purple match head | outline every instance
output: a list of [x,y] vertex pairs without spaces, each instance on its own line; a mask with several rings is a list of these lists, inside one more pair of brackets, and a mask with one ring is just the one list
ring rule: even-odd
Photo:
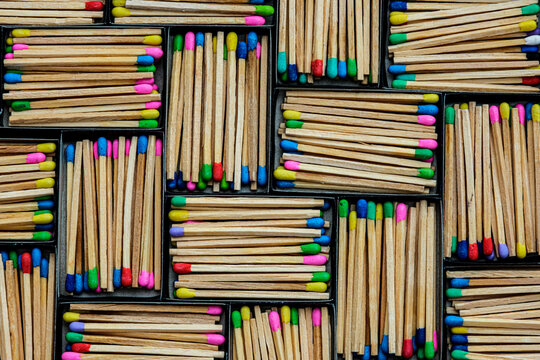
[[83,322],[71,322],[69,326],[70,331],[80,333],[84,332],[84,329],[85,327]]
[[172,226],[169,232],[172,237],[180,237],[184,236],[184,227],[182,227],[174,226],[173,228]]
[[499,250],[499,257],[505,259],[503,258],[507,258],[509,253],[508,248],[506,244],[499,244],[498,248]]

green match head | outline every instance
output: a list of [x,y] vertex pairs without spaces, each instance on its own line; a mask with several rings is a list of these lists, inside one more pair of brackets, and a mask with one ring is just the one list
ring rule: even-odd
[[89,270],[88,279],[88,284],[90,289],[93,290],[97,289],[98,285],[99,282],[98,277],[97,267],[92,268],[94,269]]
[[9,259],[13,262],[13,266],[16,270],[18,267],[18,257],[16,252],[14,251],[10,251],[8,255],[9,255]]
[[446,290],[446,294],[448,298],[458,298],[462,296],[462,289],[454,288],[449,288]]
[[174,38],[174,42],[173,47],[175,52],[180,51],[182,51],[184,46],[184,39],[182,35],[176,35]]
[[255,5],[255,11],[256,15],[265,16],[270,16],[274,14],[274,10],[273,6],[267,5]]
[[186,206],[186,197],[180,196],[176,196],[172,198],[171,201],[172,206],[177,207],[182,207]]
[[7,53],[11,53],[13,52],[13,48],[12,46],[8,46],[5,48],[5,52]]
[[158,121],[156,120],[139,120],[139,128],[146,128],[153,129],[158,127]]
[[239,311],[235,310],[236,311],[233,311],[231,316],[234,328],[241,328],[242,324],[242,320],[241,315]]
[[321,247],[319,244],[315,243],[307,243],[309,244],[304,244],[300,246],[303,254],[317,254],[321,251]]
[[418,171],[417,177],[419,177],[427,179],[432,179],[434,176],[434,170],[430,168],[419,168]]
[[452,244],[451,253],[454,254],[456,253],[457,249],[457,236],[452,236]]
[[434,344],[433,341],[430,341],[425,343],[424,354],[425,352],[425,357],[430,360],[434,358],[435,354]]
[[207,182],[212,179],[212,165],[208,164],[203,164],[201,172],[201,176],[203,180]]
[[389,42],[394,45],[397,44],[403,43],[407,41],[407,34],[405,33],[398,33],[394,34],[391,34],[389,37]]
[[286,122],[286,127],[289,128],[302,128],[304,122],[296,120],[289,120],[287,121]]
[[453,107],[454,106],[448,106],[445,110],[445,122],[448,124],[454,124],[455,118],[455,111]]
[[314,282],[326,282],[330,281],[330,274],[327,272],[314,272],[316,273],[312,273],[312,277],[311,281]]
[[51,233],[47,231],[41,231],[39,232],[34,232],[32,235],[32,240],[37,241],[47,241],[51,240]]
[[468,355],[468,352],[461,350],[453,350],[451,353],[452,358],[455,360],[465,360],[469,359],[467,355]]
[[68,342],[71,343],[78,343],[83,342],[83,334],[78,333],[74,332],[68,332],[65,337]]
[[153,64],[149,66],[138,66],[137,69],[138,72],[155,72],[156,70],[155,64],[154,66]]
[[432,150],[428,149],[418,148],[419,149],[415,149],[415,158],[425,160],[429,159],[433,157],[433,153]]
[[371,220],[375,220],[376,216],[376,205],[373,201],[369,201],[367,205],[367,219]]
[[392,218],[393,216],[394,207],[392,203],[393,202],[385,202],[383,206],[384,206],[384,217],[387,218]]
[[19,111],[30,110],[31,108],[30,101],[14,101],[13,103],[12,101],[11,108],[15,111]]
[[355,77],[357,74],[357,64],[355,59],[350,59],[350,57],[347,61],[347,72],[349,77]]
[[292,307],[291,310],[291,321],[292,325],[297,325],[299,324],[298,309],[294,307]]
[[339,217],[346,217],[348,216],[349,204],[347,200],[343,199],[339,201]]

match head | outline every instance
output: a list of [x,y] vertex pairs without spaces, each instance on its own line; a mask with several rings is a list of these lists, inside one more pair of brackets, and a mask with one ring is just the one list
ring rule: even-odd
[[275,311],[271,311],[268,316],[271,329],[273,332],[280,331],[281,329],[281,324],[279,314]]
[[112,144],[110,140],[107,140],[107,148],[106,153],[107,157],[111,157],[112,155]]
[[426,160],[430,162],[432,162],[429,160],[433,157],[433,153],[432,150],[423,148],[418,148],[413,150],[415,151],[414,157],[418,159]]
[[349,77],[355,77],[357,74],[357,64],[355,59],[353,59],[349,58],[348,60],[347,58],[347,73]]
[[295,64],[289,64],[288,69],[288,76],[290,81],[292,82],[296,82],[298,78],[297,67],[297,65]]
[[252,31],[253,32],[249,32],[247,36],[247,47],[248,51],[251,51],[256,50],[257,45],[258,37],[256,33]]
[[397,205],[396,212],[396,222],[398,223],[404,220],[406,220],[407,214],[407,207],[404,203],[400,203]]
[[186,32],[185,38],[184,49],[187,50],[194,50],[195,46],[195,34],[192,32],[188,32],[187,34]]
[[37,145],[37,151],[48,154],[46,153],[53,153],[56,149],[56,144],[54,143],[42,143]]
[[69,327],[70,331],[78,333],[83,333],[85,327],[84,322],[80,322],[76,321],[71,323],[70,323]]
[[508,103],[504,102],[500,104],[499,109],[500,115],[503,120],[508,120],[510,117],[510,107]]
[[265,23],[265,18],[261,16],[246,16],[245,18],[244,16],[245,24],[246,25],[256,25],[254,26],[264,25]]
[[349,212],[348,223],[349,227],[348,228],[349,231],[356,229],[357,223],[357,215],[356,211],[353,210]]
[[32,240],[35,241],[47,241],[51,240],[53,234],[47,231],[41,231],[39,232],[34,232],[32,235]]
[[257,177],[257,182],[259,186],[265,186],[267,183],[267,173],[266,166],[262,166],[260,165],[258,166]]
[[175,263],[173,266],[173,271],[178,274],[186,274],[191,273],[191,264],[185,263]]
[[[529,21],[525,21],[518,23],[521,32],[528,32],[533,31],[537,28],[537,24],[536,21],[532,20],[527,20]],[[533,13],[536,14],[538,11],[539,6],[536,3],[533,7],[534,10],[537,10]],[[535,43],[531,45],[538,45],[538,39],[535,39]],[[537,36],[539,35],[531,35],[525,39]]]
[[327,260],[327,257],[323,255],[309,255],[303,257],[303,264],[306,265],[322,265],[326,264]]
[[276,186],[281,189],[286,189],[293,188],[295,187],[295,183],[291,181],[283,181],[277,180],[276,182]]
[[289,306],[285,305],[283,306],[282,306],[280,310],[281,314],[281,318],[283,323],[286,324],[290,323],[291,319],[291,310]]
[[468,344],[468,336],[466,335],[457,334],[455,335],[451,335],[451,340],[452,344],[461,345],[462,345]]
[[314,327],[318,327],[321,326],[321,309],[317,307],[318,308],[313,308],[312,313],[312,323]]
[[516,246],[516,253],[518,258],[522,259],[526,257],[527,252],[525,244],[521,243],[517,243]]
[[412,339],[405,339],[403,343],[402,352],[402,356],[407,359],[411,358],[413,355],[414,354],[413,349]]
[[232,322],[235,329],[237,328],[241,328],[242,324],[242,317],[240,312],[236,310],[232,312],[231,317]]
[[161,45],[162,41],[162,37],[159,35],[150,35],[144,37],[143,44],[150,45],[155,45],[153,46]]
[[85,10],[92,11],[101,11],[103,8],[103,3],[100,1],[89,1],[85,3]]
[[509,252],[508,248],[506,244],[499,244],[498,248],[499,250],[499,257],[505,259],[503,258],[507,258],[509,254]]
[[153,89],[153,86],[150,84],[137,84],[139,85],[134,85],[134,91],[138,94],[148,94],[152,93]]
[[147,150],[148,143],[148,139],[147,137],[143,135],[138,138],[137,147],[137,152],[140,154],[145,154]]
[[324,282],[310,282],[306,284],[305,291],[312,292],[317,292],[321,293],[326,292],[327,288],[327,284]]
[[114,18],[128,17],[131,16],[131,11],[128,9],[124,7],[114,7],[111,12]]
[[450,287],[459,289],[468,287],[469,285],[469,279],[463,278],[455,278],[450,280]]
[[64,352],[63,354],[62,352],[61,359],[64,360],[81,360],[81,358],[82,354],[75,352]]
[[11,32],[11,36],[17,38],[29,37],[31,35],[31,31],[28,29],[13,29]]
[[13,84],[18,83],[22,81],[22,75],[20,74],[9,72],[4,75],[4,81],[9,84]]
[[207,340],[207,344],[214,345],[221,345],[225,342],[225,338],[223,335],[219,334],[206,334]]
[[403,24],[407,22],[407,15],[402,13],[401,14],[397,14],[390,16],[390,21],[392,25],[399,25]]
[[31,108],[30,101],[15,101],[11,103],[11,109],[14,111],[19,111],[30,110]]
[[315,217],[317,218],[311,218],[306,220],[306,227],[311,228],[315,228],[319,229],[323,227],[325,222],[323,218],[319,217]]
[[405,33],[397,33],[393,34],[390,34],[389,36],[389,40],[390,44],[394,45],[403,43],[407,41],[407,34]]
[[348,216],[349,208],[349,204],[347,200],[343,199],[339,201],[339,217],[346,217]]
[[186,288],[180,288],[176,290],[175,294],[177,298],[182,299],[188,299],[196,297],[195,290]]
[[[326,235],[322,235],[322,236],[315,238],[313,238],[313,242],[318,244],[324,246],[328,245],[330,242],[330,237]],[[293,182],[293,186],[294,188],[294,184]]]
[[46,157],[46,155],[42,153],[37,152],[35,153],[31,153],[27,154],[26,159],[26,163],[28,164],[32,164],[39,163],[45,161]]
[[432,104],[428,104],[426,105],[418,105],[418,107],[417,114],[428,115],[433,115],[431,116],[437,115],[439,110],[438,106]]
[[42,256],[40,249],[36,248],[35,247],[32,251],[31,257],[32,259],[32,267],[39,267],[41,262],[41,254]]
[[214,181],[221,181],[221,180],[223,177],[223,167],[221,162],[215,162],[213,165],[212,172],[212,176]]
[[321,246],[319,244],[313,243],[310,243],[301,245],[300,246],[303,254],[319,254],[321,250]]
[[43,258],[41,259],[40,268],[40,277],[43,278],[47,279],[48,277],[49,263],[47,258]]
[[238,37],[236,33],[234,32],[229,32],[227,35],[226,39],[227,49],[229,51],[236,51],[238,43]]
[[452,105],[445,108],[445,123],[448,124],[454,124],[455,120],[455,111]]
[[174,36],[173,45],[174,52],[182,51],[183,49],[184,40],[183,36],[179,34]]
[[251,313],[249,307],[247,306],[242,306],[240,312],[242,320],[247,321],[249,321],[251,317]]
[[407,2],[403,1],[394,1],[390,3],[390,10],[393,11],[407,11]]
[[387,218],[391,218],[393,217],[393,213],[394,209],[392,202],[388,202],[390,201],[384,203],[384,217]]
[[499,107],[493,105],[489,107],[490,120],[491,124],[493,124],[501,121],[500,118]]
[[315,77],[321,77],[323,73],[323,66],[322,59],[317,59],[313,60],[311,65],[312,69],[312,72]]
[[300,170],[301,162],[289,160],[284,162],[284,168],[288,170],[295,171],[296,171]]
[[522,125],[525,125],[525,107],[521,104],[517,104],[516,107],[518,111],[518,115],[519,121]]
[[221,315],[223,311],[222,307],[220,306],[208,306],[207,314],[212,315]]
[[[104,137],[100,137],[97,141],[97,150],[98,156],[106,156],[107,148],[107,141]],[[94,146],[96,146],[95,144]]]
[[287,170],[284,168],[280,166],[281,167],[276,168],[273,173],[275,179],[283,181],[295,181],[296,179],[296,173],[295,171]]
[[393,64],[388,67],[389,74],[390,73],[395,75],[402,74],[403,74],[407,72],[406,65],[398,64]]
[[140,55],[142,56],[137,56],[137,65],[146,66],[152,65],[153,64],[155,59],[151,56],[147,55]]
[[65,337],[66,339],[69,343],[73,343],[82,342],[83,340],[84,335],[79,333],[72,332],[68,332]]
[[463,260],[467,259],[468,257],[468,245],[466,240],[459,240],[457,244],[457,253],[458,259]]
[[326,75],[331,79],[335,79],[338,75],[338,60],[335,58],[330,58],[328,59],[327,60],[327,64]]
[[80,317],[80,315],[79,313],[71,312],[65,312],[63,315],[63,320],[66,322],[70,323],[79,321]]
[[388,354],[389,350],[388,352],[388,334],[385,333],[381,342],[381,352],[385,352],[383,353]]
[[457,350],[453,350],[451,353],[452,358],[456,360],[465,360],[469,359],[468,353],[467,351],[459,350],[455,349]]
[[415,339],[416,343],[419,348],[423,348],[423,347],[425,343],[425,328],[417,328],[416,330],[416,334]]
[[86,353],[90,351],[91,345],[86,343],[75,343],[70,346],[72,346],[72,350],[78,353]]
[[142,287],[146,287],[148,285],[149,281],[149,273],[146,271],[143,270],[139,272],[138,282]]
[[356,206],[359,219],[360,218],[367,218],[368,206],[368,204],[366,200],[365,199],[361,199],[357,201]]
[[14,251],[10,251],[8,254],[9,260],[11,260],[13,264],[13,268],[16,269],[18,268],[19,261],[19,257],[18,257],[16,252]]
[[371,346],[369,345],[365,345],[364,348],[364,354],[362,358],[364,360],[369,360],[371,357]]
[[93,267],[95,268],[89,270],[88,273],[88,281],[89,289],[94,290],[95,290],[98,288],[99,284],[99,280],[98,276],[97,267]]
[[267,5],[255,5],[255,11],[256,15],[265,16],[270,16],[274,14],[274,10],[273,6]]

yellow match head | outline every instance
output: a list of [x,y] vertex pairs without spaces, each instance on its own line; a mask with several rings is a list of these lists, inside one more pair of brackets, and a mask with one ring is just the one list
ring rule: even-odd
[[153,120],[158,118],[160,114],[158,110],[154,109],[146,109],[141,111],[141,115],[143,119],[149,120]]
[[532,20],[527,20],[529,21],[524,21],[519,23],[520,30],[523,32],[528,32],[532,31],[536,29],[537,25],[536,21]]
[[46,161],[39,163],[39,169],[42,171],[51,171],[55,170],[56,165],[54,161]]
[[178,288],[175,293],[177,298],[184,299],[193,298],[196,296],[195,291],[196,290],[185,288]]
[[540,105],[538,104],[534,104],[532,107],[531,111],[532,115],[532,118],[534,122],[540,122]]
[[113,0],[112,2],[113,6],[118,7],[123,7],[125,6],[126,0]]
[[283,110],[283,115],[284,119],[289,120],[300,120],[301,114],[302,113],[297,111],[291,110],[285,110],[284,112]]
[[527,252],[525,244],[521,243],[517,243],[516,245],[516,249],[517,257],[521,259],[525,258],[527,253]]
[[379,202],[376,206],[376,220],[382,220],[383,218],[383,205],[380,203]]
[[508,103],[504,102],[500,104],[499,109],[500,115],[502,119],[504,119],[508,120],[510,117],[510,107]]
[[13,39],[14,38],[9,37],[8,39],[7,37],[6,43],[7,45],[12,46],[14,44]]
[[80,315],[79,313],[71,312],[65,312],[63,315],[63,319],[64,321],[69,323],[77,321],[79,321],[80,317]]
[[236,33],[234,32],[229,32],[227,35],[226,40],[227,50],[230,51],[236,51],[238,41],[238,37]]
[[407,22],[407,15],[405,14],[395,14],[397,15],[390,16],[390,21],[392,25],[399,25],[403,24]]
[[356,229],[357,221],[357,215],[356,211],[351,211],[349,214],[349,231]]
[[147,45],[160,45],[162,42],[162,37],[159,35],[150,35],[144,37],[143,43]]
[[45,179],[40,179],[36,181],[36,188],[50,188],[54,187],[55,183],[55,180],[51,178],[43,178]]
[[32,222],[35,224],[42,225],[49,224],[53,221],[53,217],[52,213],[45,213],[41,214],[35,215],[32,217]]
[[327,284],[323,282],[311,282],[306,284],[306,291],[313,292],[318,292],[322,293],[326,291],[327,289]]
[[213,44],[213,53],[216,53],[217,51],[217,37],[215,36],[214,35],[212,40]]
[[463,110],[468,110],[468,108],[469,108],[467,103],[464,103],[460,104],[460,109]]
[[282,322],[286,324],[290,322],[291,318],[291,310],[289,306],[284,305],[284,306],[281,307],[281,318]]
[[251,317],[251,313],[249,307],[247,306],[243,306],[240,311],[242,319],[242,320],[247,321],[245,320],[249,321]]
[[439,100],[439,95],[435,94],[423,94],[423,96],[424,102],[429,103],[437,103]]
[[171,210],[169,213],[169,219],[174,222],[183,222],[188,220],[189,218],[189,211],[185,210]]
[[37,145],[37,152],[48,153],[53,153],[56,149],[56,144],[54,143],[43,143]]
[[17,38],[28,37],[29,37],[31,32],[30,31],[29,29],[13,29],[11,33],[12,36]]
[[468,331],[466,327],[452,327],[451,330],[452,333],[455,334],[461,334],[463,335],[468,334]]
[[284,167],[280,166],[274,170],[274,177],[279,180],[286,181],[295,181],[296,179],[296,172],[294,171],[286,170]]
[[112,15],[115,17],[127,17],[131,16],[131,14],[130,10],[124,7],[119,6],[112,8]]

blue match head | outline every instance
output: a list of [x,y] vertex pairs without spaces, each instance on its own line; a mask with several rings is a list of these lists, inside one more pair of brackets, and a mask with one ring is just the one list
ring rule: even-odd
[[455,279],[451,279],[450,284],[451,287],[454,288],[465,288],[469,286],[469,279],[461,278],[453,278]]
[[386,354],[388,354],[389,351],[388,336],[386,333],[383,337],[381,344],[381,351],[385,353]]
[[498,248],[499,250],[499,257],[503,259],[508,257],[509,253],[509,252],[508,248],[506,244],[499,244]]
[[83,288],[85,292],[91,291],[90,290],[88,280],[88,273],[87,270],[84,274],[83,281]]
[[104,137],[100,137],[97,141],[98,145],[98,155],[101,156],[106,156],[107,152],[107,141]]
[[390,3],[390,10],[393,11],[407,11],[407,2],[401,1],[394,1]]
[[4,79],[6,83],[11,84],[18,83],[22,81],[22,77],[21,74],[14,73],[10,72],[9,72],[4,75]]
[[54,201],[52,200],[41,200],[43,201],[38,201],[38,209],[41,210],[52,210],[54,207]]
[[77,294],[81,294],[83,290],[83,283],[84,283],[82,274],[75,274],[75,288],[74,293]]
[[248,51],[256,50],[257,45],[258,37],[256,33],[252,31],[253,32],[249,32],[247,36],[247,45]]
[[493,250],[491,254],[487,256],[486,257],[487,260],[491,260],[490,261],[495,259],[495,251]]
[[241,165],[241,181],[242,185],[246,185],[249,184],[249,170],[248,166]]
[[48,278],[48,273],[49,263],[48,259],[44,258],[42,258],[41,261],[40,272],[40,276],[43,278]]
[[198,32],[197,34],[196,32],[195,38],[196,46],[204,46],[204,34],[202,32]]
[[72,144],[68,144],[66,148],[66,161],[69,162],[73,163],[74,161],[74,145]]
[[49,232],[53,231],[54,223],[52,222],[49,224],[36,224],[34,228],[35,228],[35,231],[49,231]]
[[322,229],[321,227],[320,232],[321,230],[321,235],[324,235],[326,233],[325,229]]
[[324,246],[329,245],[330,241],[330,237],[326,235],[323,235],[319,237],[313,239],[314,242],[322,246]]
[[261,186],[265,186],[267,183],[267,175],[266,166],[259,166],[258,169],[257,177],[258,185]]
[[468,339],[467,335],[455,334],[451,336],[451,342],[454,344],[459,345],[468,344]]
[[295,64],[289,64],[288,69],[288,76],[290,81],[295,82],[296,82],[298,78],[297,69],[297,65]]
[[468,345],[462,344],[458,344],[460,345],[452,345],[451,350],[452,352],[456,350],[461,351],[468,351]]
[[525,111],[526,116],[526,120],[528,121],[532,120],[532,109],[533,103],[530,103],[530,102],[526,104],[525,108],[526,112]]
[[468,257],[468,242],[465,240],[461,240],[463,241],[458,241],[457,248],[457,255],[458,259],[462,260],[466,260]]
[[148,55],[140,55],[142,56],[137,56],[137,64],[141,66],[149,66],[153,64],[154,63],[154,59],[152,56]]
[[324,203],[322,207],[321,208],[322,211],[325,211],[329,209],[331,205],[329,201],[328,200],[324,200]]
[[84,332],[84,329],[85,327],[83,322],[74,321],[69,324],[69,327],[70,331],[80,333]]
[[283,140],[280,142],[280,146],[283,151],[288,152],[297,152],[298,150],[298,143],[288,140]]
[[379,360],[386,360],[387,358],[387,356],[382,349],[382,345],[379,345],[379,348],[377,358]]
[[186,188],[186,184],[183,180],[183,175],[182,171],[178,171],[177,174],[178,174],[177,177],[175,175],[177,181],[176,186],[177,189],[181,190],[185,190]]
[[302,84],[306,84],[307,82],[307,75],[305,73],[301,73],[299,77],[299,83]]
[[338,77],[342,79],[347,77],[347,65],[345,61],[339,61],[338,64]]
[[237,47],[237,54],[238,58],[242,59],[246,59],[247,55],[247,46],[246,42],[242,41],[239,41]]
[[534,53],[538,52],[539,49],[538,46],[521,46],[521,52],[528,53]]
[[396,64],[394,64],[389,66],[388,71],[392,74],[396,75],[398,74],[402,74],[406,73],[406,65]]
[[73,293],[75,290],[75,275],[73,274],[68,274],[66,275],[65,288],[66,292],[71,293]]
[[371,350],[370,345],[365,345],[363,358],[361,359],[365,360],[369,360],[371,355]]
[[173,190],[176,189],[176,180],[172,179],[174,180],[167,180],[167,184],[166,185],[169,190]]
[[6,261],[9,260],[9,257],[7,252],[6,251],[2,251],[0,254],[1,254],[2,261],[4,269],[5,269],[6,265]]
[[21,271],[22,271],[21,258],[22,254],[19,254],[18,257],[18,262],[17,260],[18,266],[18,270]]
[[32,262],[32,266],[35,267],[36,267],[40,266],[41,260],[41,253],[40,249],[36,248],[33,248],[31,254]]
[[250,3],[253,4],[263,4],[264,2],[264,0],[250,0]]
[[415,336],[416,343],[418,347],[422,347],[424,346],[426,337],[425,336],[425,328],[418,328],[420,329],[416,329],[416,338]]
[[327,64],[326,75],[331,79],[335,79],[338,75],[338,62],[336,58],[330,58],[327,60]]
[[145,135],[138,137],[137,150],[139,154],[144,154],[146,153],[148,144],[148,140],[147,136],[143,136]]
[[307,219],[306,226],[309,228],[315,228],[319,229],[323,227],[325,222],[323,218],[317,217],[315,218],[313,218]]
[[120,288],[121,286],[121,269],[116,269],[115,267],[113,274],[113,286],[116,288]]
[[413,350],[413,354],[416,353],[418,348],[416,342],[416,337],[414,334],[412,337],[412,344]]
[[357,209],[357,213],[359,218],[367,218],[367,202],[365,199],[361,199],[359,200],[358,200],[356,205]]
[[71,352],[72,348],[71,344],[67,344],[66,346],[66,350],[67,352]]
[[449,327],[459,327],[463,326],[463,318],[459,316],[451,315],[445,317],[445,324]]
[[279,180],[275,182],[277,187],[282,189],[289,188],[294,188],[295,186],[295,184],[291,181],[285,181]]
[[438,106],[437,106],[433,104],[428,104],[426,105],[418,105],[418,107],[417,114],[428,115],[434,115],[438,114],[439,109]]

